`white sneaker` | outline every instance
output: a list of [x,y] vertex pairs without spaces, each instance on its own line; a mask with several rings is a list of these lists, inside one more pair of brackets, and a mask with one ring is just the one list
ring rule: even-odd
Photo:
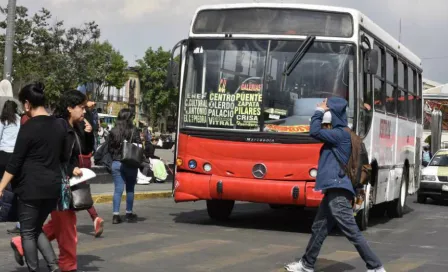
[[303,264],[301,260],[298,262],[293,262],[284,266],[285,269],[290,272],[314,272],[314,269],[306,268]]
[[137,180],[137,184],[140,185],[149,185],[150,183],[151,178],[138,178]]
[[385,272],[387,271],[383,268],[385,267],[380,267],[382,268],[375,269],[371,270],[373,269],[369,270],[366,271],[368,272]]

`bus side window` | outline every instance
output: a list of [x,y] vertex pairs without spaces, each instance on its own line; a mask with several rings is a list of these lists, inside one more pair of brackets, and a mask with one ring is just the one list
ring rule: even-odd
[[374,82],[374,108],[379,111],[385,112],[386,108],[385,107],[386,104],[385,93],[386,68],[385,65],[386,61],[385,60],[385,51],[383,47],[379,47],[375,42],[374,47],[374,49],[379,51],[379,63],[377,73],[374,77],[373,84]]
[[[373,115],[373,106],[372,83],[372,75],[365,73],[361,67],[362,79],[362,83],[359,102],[360,102],[359,109],[359,135],[362,137],[367,135],[370,129],[372,119]],[[364,61],[364,54],[362,51],[360,60]],[[363,65],[360,66],[363,67]]]

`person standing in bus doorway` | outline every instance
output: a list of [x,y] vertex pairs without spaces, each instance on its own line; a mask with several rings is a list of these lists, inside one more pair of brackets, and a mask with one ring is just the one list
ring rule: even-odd
[[[348,125],[346,112],[347,102],[344,98],[332,97],[318,105],[317,109],[311,119],[310,130],[310,135],[314,138],[324,143],[320,153],[315,189],[320,190],[324,193],[324,197],[320,205],[312,226],[312,235],[305,252],[300,261],[291,263],[285,266],[286,270],[292,272],[313,272],[316,261],[323,243],[330,231],[337,225],[347,238],[355,247],[366,264],[368,271],[373,272],[385,272],[382,263],[370,248],[358,227],[353,214],[352,202],[355,194],[352,183],[339,163],[338,160],[344,163],[348,162],[351,151],[351,137],[349,133],[344,130]],[[324,114],[331,115],[331,128],[327,125],[322,126]]]
[[432,156],[432,155],[429,149],[429,145],[427,145],[423,147],[422,158],[422,165],[425,167],[427,167],[431,160]]

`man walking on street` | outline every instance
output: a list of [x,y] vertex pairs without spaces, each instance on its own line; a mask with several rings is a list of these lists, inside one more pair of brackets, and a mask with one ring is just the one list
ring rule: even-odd
[[[368,272],[385,272],[381,262],[371,249],[362,235],[357,225],[353,214],[352,203],[355,194],[352,183],[339,162],[347,164],[351,154],[351,137],[349,133],[343,129],[348,127],[346,111],[347,102],[344,98],[332,97],[318,105],[317,109],[311,119],[310,130],[310,135],[314,138],[324,143],[320,153],[315,189],[320,190],[324,193],[324,197],[320,205],[312,226],[312,235],[305,252],[300,261],[291,263],[285,266],[286,270],[292,272],[313,272],[316,261],[323,243],[327,236],[336,224],[347,238],[355,247],[366,264]],[[322,124],[324,116],[331,116],[331,126]]]

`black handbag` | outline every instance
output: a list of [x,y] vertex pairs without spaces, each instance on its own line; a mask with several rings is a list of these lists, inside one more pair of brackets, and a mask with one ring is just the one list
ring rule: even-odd
[[0,199],[0,222],[17,222],[18,220],[18,213],[17,209],[18,201],[17,195],[12,192],[12,189],[10,189],[10,185],[4,190],[3,195]]
[[71,204],[71,209],[77,211],[86,210],[91,208],[94,204],[93,198],[92,198],[90,185],[86,183],[81,183],[71,187],[71,195],[72,199]]
[[139,168],[141,164],[143,161],[144,156],[143,155],[143,149],[140,147],[132,143],[134,132],[134,128],[131,134],[131,136],[130,141],[126,142],[123,142],[122,149],[122,157],[121,162],[126,165],[131,167],[138,168]]

